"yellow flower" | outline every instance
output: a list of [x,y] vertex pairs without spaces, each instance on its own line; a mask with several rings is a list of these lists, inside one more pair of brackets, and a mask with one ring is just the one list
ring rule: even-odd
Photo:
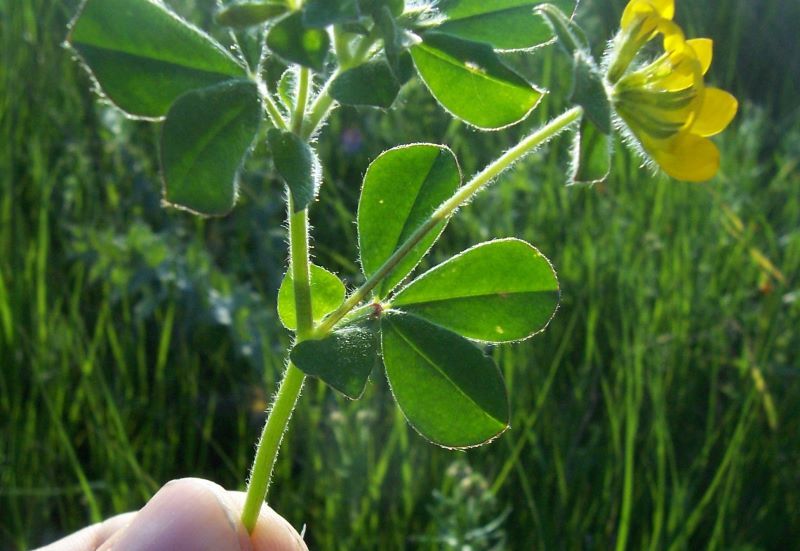
[[[674,0],[630,0],[621,18],[621,29],[614,41],[608,57],[606,77],[614,110],[622,122],[621,126],[629,131],[647,154],[668,174],[677,179],[689,181],[703,181],[712,178],[719,168],[719,149],[707,138],[722,131],[736,114],[739,102],[730,94],[720,89],[706,86],[703,78],[711,63],[713,43],[710,39],[686,39],[680,27],[671,20],[674,14]],[[660,36],[664,52],[647,62],[641,62],[649,43]]]

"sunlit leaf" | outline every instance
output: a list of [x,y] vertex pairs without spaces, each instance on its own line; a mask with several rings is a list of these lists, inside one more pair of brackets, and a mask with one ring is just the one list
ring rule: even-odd
[[446,110],[468,123],[483,129],[498,129],[522,121],[539,102],[542,93],[503,63],[488,45],[464,40],[439,33],[426,33],[423,42],[411,48],[411,53],[418,72],[431,93]]
[[495,437],[507,429],[509,420],[509,407],[503,379],[494,362],[472,343],[456,334],[410,315],[389,313],[382,320],[382,351],[388,379],[395,399],[409,423],[424,437],[439,445],[452,448],[462,448],[480,445]]
[[471,248],[424,273],[401,290],[391,301],[392,307],[411,313],[469,338],[490,342],[508,342],[526,338],[542,330],[552,317],[557,307],[559,295],[558,283],[552,266],[540,252],[526,242],[516,239],[503,239],[480,244]]
[[[362,267],[367,277],[372,276],[440,204],[450,197],[460,184],[460,171],[454,155],[446,147],[428,144],[413,144],[399,147],[386,151],[373,161],[365,175],[358,211],[358,225],[359,245]],[[436,240],[447,222],[442,221],[422,240],[403,259],[376,290],[379,297],[383,297],[408,275]]]
[[[345,286],[336,275],[317,265],[310,264],[310,278],[312,315],[313,321],[318,321],[341,305],[344,301],[346,292]],[[285,276],[279,288],[277,306],[278,314],[282,324],[288,329],[297,330],[297,320],[295,306],[294,281],[290,270]]]

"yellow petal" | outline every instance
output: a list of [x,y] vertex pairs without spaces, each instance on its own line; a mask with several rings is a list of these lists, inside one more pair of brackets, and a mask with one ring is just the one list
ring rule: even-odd
[[651,0],[631,0],[627,5],[623,12],[621,19],[621,28],[626,29],[640,16],[661,16]]
[[624,30],[635,17],[638,14],[654,12],[660,17],[671,20],[674,15],[674,0],[631,0],[625,8],[621,21],[621,26]]
[[651,4],[653,4],[660,16],[666,19],[672,19],[675,11],[674,0],[649,0]]
[[702,67],[702,75],[706,74],[712,62],[713,42],[710,38],[698,38],[696,39],[692,39],[686,40],[686,43],[692,47]]
[[734,96],[723,90],[716,88],[705,88],[701,107],[691,127],[691,132],[700,136],[712,136],[719,133],[729,124],[736,114],[738,107],[738,102]]
[[718,148],[708,139],[693,134],[681,133],[669,140],[649,145],[648,151],[665,172],[676,179],[685,181],[698,182],[709,180],[716,174],[720,163],[720,156]]

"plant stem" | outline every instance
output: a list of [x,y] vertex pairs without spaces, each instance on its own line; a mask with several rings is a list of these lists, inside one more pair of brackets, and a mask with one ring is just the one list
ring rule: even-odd
[[263,430],[250,474],[245,502],[241,519],[244,525],[250,534],[255,527],[261,508],[266,496],[273,469],[282,439],[301,391],[305,377],[303,373],[290,362],[288,365]]
[[356,50],[348,60],[340,60],[340,65],[330,76],[311,105],[309,115],[305,125],[302,136],[305,140],[313,135],[316,131],[329,112],[335,101],[330,94],[330,88],[334,80],[343,72],[364,62],[369,55],[370,50],[376,39],[371,34],[362,38]]
[[[266,498],[274,466],[281,442],[302,389],[305,375],[289,361],[272,407],[268,414],[258,445],[248,484],[245,504],[242,514],[242,523],[251,534],[258,518],[261,507]],[[292,272],[295,300],[295,307],[298,327],[296,337],[298,342],[304,340],[311,331],[313,324],[310,283],[308,237],[308,212],[306,208],[295,213],[293,201],[290,194],[288,200],[288,210],[290,249],[290,265]]]
[[320,338],[330,332],[337,322],[369,295],[369,294],[426,235],[441,222],[445,220],[461,206],[467,203],[484,187],[517,161],[556,135],[579,119],[583,112],[581,107],[577,106],[568,110],[525,138],[475,176],[449,199],[436,209],[426,221],[397,249],[375,273],[370,276],[362,286],[349,296],[342,305],[323,320],[314,330],[314,338]]
[[296,134],[301,135],[307,102],[308,102],[310,74],[310,69],[301,66],[299,74],[299,80],[297,94],[294,111],[292,115],[292,131]]
[[288,126],[280,111],[274,101],[269,91],[265,89],[261,96],[263,100],[270,119],[275,126],[283,130],[287,130]]
[[308,236],[308,213],[307,208],[297,212],[293,211],[294,203],[290,196],[288,202],[288,212],[290,244],[290,265],[293,281],[297,327],[296,335],[298,340],[304,340],[312,330],[313,322],[311,299]]

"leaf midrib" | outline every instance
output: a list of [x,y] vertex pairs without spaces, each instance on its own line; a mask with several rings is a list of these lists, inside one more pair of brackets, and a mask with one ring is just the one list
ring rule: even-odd
[[[464,294],[456,296],[445,296],[437,298],[419,301],[415,300],[408,302],[404,302],[400,300],[391,301],[393,306],[422,306],[441,302],[452,301],[456,301],[464,299],[470,299],[500,297],[500,295],[513,296],[522,295],[555,294],[559,293],[557,287],[556,289],[546,290],[506,291],[499,291],[487,293]],[[402,295],[397,298],[402,300]]]
[[[538,94],[534,89],[528,85],[516,84],[510,81],[499,78],[487,72],[482,72],[471,69],[465,64],[449,54],[429,45],[423,43],[415,47],[420,49],[424,52],[454,67],[461,69],[474,76],[513,90],[528,92],[529,95],[534,96]],[[522,77],[518,77],[523,81]]]

